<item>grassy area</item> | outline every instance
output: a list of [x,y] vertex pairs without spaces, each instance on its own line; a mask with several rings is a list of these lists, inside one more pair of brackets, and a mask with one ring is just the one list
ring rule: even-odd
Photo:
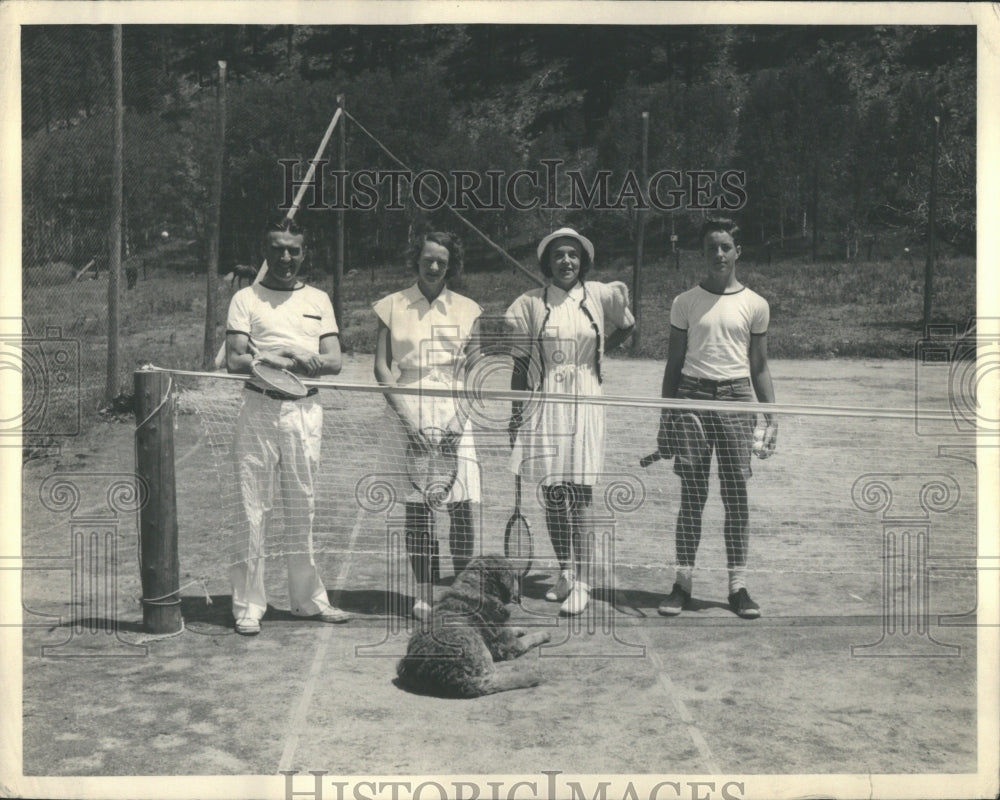
[[[804,259],[775,260],[770,266],[745,259],[738,271],[743,281],[770,301],[772,318],[768,345],[772,358],[910,357],[921,335],[923,263],[897,260],[810,263]],[[120,390],[131,391],[131,372],[142,362],[183,369],[201,368],[205,313],[205,282],[192,248],[178,242],[149,254],[133,291],[122,290]],[[84,429],[96,419],[103,402],[107,356],[107,278],[73,280],[70,265],[26,270],[24,277],[24,318],[37,338],[52,326],[60,328],[63,338],[80,342],[80,412]],[[669,259],[649,260],[642,275],[640,357],[665,360],[669,330],[669,308],[674,295],[698,283],[701,267],[696,253],[683,252],[678,270]],[[343,283],[345,351],[373,352],[376,326],[370,305],[380,297],[409,285],[414,276],[398,264],[378,268],[348,270]],[[969,257],[940,258],[935,281],[934,322],[964,326],[975,314],[975,260]],[[495,320],[518,294],[534,286],[528,278],[512,269],[465,274],[461,291],[480,302]],[[595,280],[632,282],[632,264],[624,256],[591,273]],[[217,343],[222,343],[226,308],[233,289],[221,283]],[[59,415],[71,413],[73,404],[64,402],[47,409],[45,425],[56,425]],[[315,284],[330,289],[329,278]]]
[[[903,261],[825,261],[814,263],[802,260],[775,261],[770,265],[745,262],[737,268],[741,281],[768,299],[772,313],[768,338],[769,354],[776,358],[829,358],[840,357],[895,358],[912,356],[915,344],[922,336],[923,264]],[[641,310],[641,357],[665,358],[669,327],[669,307],[674,295],[698,283],[702,270],[696,254],[685,253],[678,270],[661,262],[644,269]],[[933,299],[933,322],[955,324],[963,328],[976,312],[976,289],[975,260],[970,257],[951,257],[938,260]],[[631,284],[631,267],[607,273]]]
[[[774,358],[822,358],[845,357],[886,358],[910,357],[922,334],[923,264],[900,261],[809,262],[805,260],[774,261],[771,265],[743,263],[737,271],[742,281],[769,300],[771,308],[769,351]],[[640,357],[665,360],[669,333],[669,309],[674,296],[699,282],[702,268],[696,253],[684,252],[677,270],[671,261],[659,260],[645,264],[642,277]],[[360,352],[373,351],[375,324],[369,309],[372,301],[407,284],[410,277],[400,268],[386,268],[375,273],[357,272],[345,280],[345,345]],[[953,323],[962,328],[975,314],[975,260],[969,256],[939,259],[934,291],[934,323]],[[480,302],[491,316],[501,315],[516,295],[532,286],[531,281],[513,269],[465,275],[463,292]],[[632,264],[620,258],[607,267],[595,270],[590,277],[600,281],[620,280],[632,287]]]

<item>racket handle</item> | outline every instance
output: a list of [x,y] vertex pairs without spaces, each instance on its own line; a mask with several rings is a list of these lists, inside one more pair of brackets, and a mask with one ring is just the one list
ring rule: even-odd
[[646,468],[651,464],[661,459],[662,457],[658,451],[641,458],[639,462],[640,468]]

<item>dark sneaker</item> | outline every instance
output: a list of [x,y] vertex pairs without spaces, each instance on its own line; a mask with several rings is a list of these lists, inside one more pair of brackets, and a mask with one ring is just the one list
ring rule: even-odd
[[675,583],[670,594],[665,600],[661,602],[658,608],[659,614],[666,616],[674,616],[679,615],[686,606],[691,597],[690,593],[686,591],[677,583]]
[[754,619],[759,618],[761,614],[759,605],[752,600],[745,588],[741,588],[736,592],[729,595],[729,605],[732,611],[741,618],[748,619]]

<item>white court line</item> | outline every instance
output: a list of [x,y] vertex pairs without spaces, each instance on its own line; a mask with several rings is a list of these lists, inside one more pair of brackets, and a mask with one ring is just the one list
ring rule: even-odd
[[721,774],[713,754],[703,734],[696,725],[693,717],[686,705],[679,696],[675,686],[669,676],[665,664],[653,647],[645,631],[641,626],[636,626],[646,647],[646,652],[654,664],[659,682],[665,693],[680,717],[690,737],[702,758],[705,774]]
[[326,658],[326,652],[333,633],[333,625],[324,625],[325,630],[320,634],[320,640],[301,695],[289,720],[286,730],[285,743],[277,771],[289,770],[296,751],[301,729],[304,725],[318,679]]
[[[327,624],[320,636],[320,640],[300,697],[286,726],[285,743],[276,773],[290,769],[297,749],[301,731],[305,724],[319,676],[326,661],[326,654],[331,640],[334,634],[333,628],[338,626]],[[339,607],[339,598],[351,565],[351,555],[361,527],[364,511],[359,509],[352,531],[345,558],[337,576],[334,592],[334,605]]]

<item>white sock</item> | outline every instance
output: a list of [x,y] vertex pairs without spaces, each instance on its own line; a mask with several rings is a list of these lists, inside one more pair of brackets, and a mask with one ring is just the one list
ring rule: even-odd
[[729,570],[729,593],[732,594],[742,589],[746,588],[746,567],[737,567]]
[[681,588],[689,594],[692,592],[693,578],[693,566],[679,566],[676,567],[675,582],[681,586]]

